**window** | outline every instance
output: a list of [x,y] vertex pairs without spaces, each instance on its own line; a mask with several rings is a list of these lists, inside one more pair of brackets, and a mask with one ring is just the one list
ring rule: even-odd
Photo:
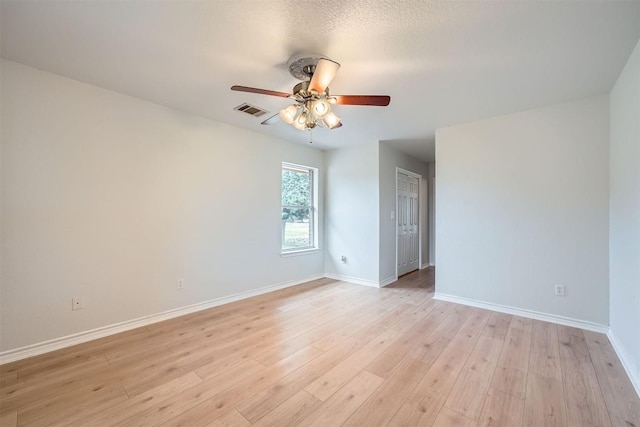
[[316,236],[317,232],[317,188],[316,181],[317,169],[288,163],[282,163],[282,253],[313,249],[317,248]]

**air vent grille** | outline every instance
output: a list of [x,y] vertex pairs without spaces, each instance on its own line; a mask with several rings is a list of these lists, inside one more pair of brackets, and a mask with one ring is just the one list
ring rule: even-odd
[[258,107],[245,103],[241,104],[233,109],[239,111],[246,113],[255,117],[259,117],[262,116],[268,112],[268,111],[262,109]]

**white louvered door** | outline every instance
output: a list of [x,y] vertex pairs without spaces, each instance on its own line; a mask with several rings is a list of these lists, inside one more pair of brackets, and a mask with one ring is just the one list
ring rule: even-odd
[[419,256],[419,199],[418,178],[406,174],[399,171],[397,173],[397,270],[398,276],[411,272],[419,268],[418,260]]

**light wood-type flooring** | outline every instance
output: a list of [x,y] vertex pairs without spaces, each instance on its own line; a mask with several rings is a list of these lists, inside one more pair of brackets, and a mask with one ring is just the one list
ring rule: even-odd
[[324,279],[162,322],[0,367],[0,425],[5,426],[280,426],[541,426],[640,426],[640,402],[605,335],[539,321],[433,300],[433,271],[429,269],[407,275],[390,288],[378,289]]

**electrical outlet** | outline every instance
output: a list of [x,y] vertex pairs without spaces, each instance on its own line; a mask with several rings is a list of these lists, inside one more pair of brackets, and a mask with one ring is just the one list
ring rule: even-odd
[[72,300],[72,310],[80,310],[84,308],[83,300],[82,297],[73,297]]
[[177,284],[177,288],[178,290],[182,290],[184,287],[184,279],[178,279]]
[[555,285],[555,295],[558,296],[565,296],[565,286],[563,285]]

